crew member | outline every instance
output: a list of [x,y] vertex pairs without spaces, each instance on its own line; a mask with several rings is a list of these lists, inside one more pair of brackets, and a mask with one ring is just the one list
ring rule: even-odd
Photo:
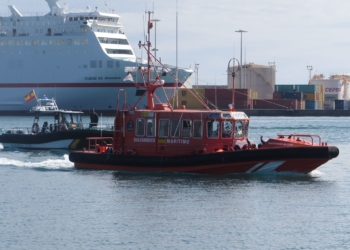
[[92,128],[93,126],[97,126],[98,122],[98,115],[95,111],[94,109],[90,109],[90,123],[89,128]]

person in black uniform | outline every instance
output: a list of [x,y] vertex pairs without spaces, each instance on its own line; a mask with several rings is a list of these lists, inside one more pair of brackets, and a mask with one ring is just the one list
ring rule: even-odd
[[94,126],[97,126],[98,122],[98,115],[95,111],[94,109],[90,109],[90,119],[91,121],[89,127],[90,128]]

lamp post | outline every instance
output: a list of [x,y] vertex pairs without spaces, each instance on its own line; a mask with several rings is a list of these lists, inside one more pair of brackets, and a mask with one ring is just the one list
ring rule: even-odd
[[242,33],[244,32],[248,32],[243,30],[237,30],[239,31],[234,31],[240,33],[241,33],[241,46],[240,61],[240,87],[241,89],[243,85],[242,82],[242,63],[243,65],[242,60]]
[[275,66],[275,62],[268,62],[269,66],[271,69],[271,87],[273,83],[273,74],[272,70]]
[[313,67],[308,65],[307,68],[308,71],[309,69],[309,82],[311,79],[311,73],[313,69]]
[[154,51],[155,51],[155,58],[157,58],[156,53],[158,50],[156,44],[156,30],[157,22],[162,21],[158,19],[153,19],[150,21],[155,22],[155,45],[153,49],[151,50]]
[[195,63],[195,68],[196,78],[196,82],[195,83],[198,88],[198,74],[199,66],[198,68],[199,64]]
[[[238,70],[240,65],[238,61],[236,58],[233,58],[229,60],[227,70],[228,73],[231,73],[232,79],[232,102],[233,103],[229,104],[230,111],[234,111],[235,110],[234,101],[235,103],[234,95],[235,97],[234,82],[236,73]],[[235,72],[235,62],[237,62],[238,64],[237,69]],[[232,61],[232,67],[231,69],[230,65]]]

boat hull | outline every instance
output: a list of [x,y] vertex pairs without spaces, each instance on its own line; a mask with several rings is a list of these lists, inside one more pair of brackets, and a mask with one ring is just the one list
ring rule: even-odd
[[147,156],[122,155],[112,154],[101,154],[77,152],[70,153],[69,157],[70,161],[74,162],[74,166],[79,169],[112,170],[143,172],[174,172],[204,174],[254,173],[265,173],[294,172],[306,174],[309,173],[331,159],[337,157],[339,153],[338,148],[331,146],[319,146],[315,147],[297,147],[271,148],[252,150],[235,151],[207,154],[200,154],[191,156],[181,157]]
[[74,130],[60,131],[51,133],[29,134],[4,134],[0,135],[0,142],[4,148],[36,149],[57,149],[78,150],[82,150],[88,147],[88,140],[85,139],[88,137],[94,137],[101,136],[108,137],[113,136],[113,131],[101,130]]

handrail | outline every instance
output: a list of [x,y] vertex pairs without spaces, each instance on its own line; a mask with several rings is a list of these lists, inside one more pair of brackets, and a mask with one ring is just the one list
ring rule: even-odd
[[[12,126],[14,127],[4,128],[0,128],[0,135],[3,134],[32,134],[32,126]],[[99,123],[98,125],[91,128],[90,129],[91,130],[114,131],[114,124],[110,123],[111,124],[104,124],[103,126]],[[68,126],[68,130],[89,130],[89,124],[90,123],[74,123],[75,127]],[[59,126],[62,124],[53,124],[53,129],[55,126]],[[41,132],[42,127],[40,123],[39,126]],[[71,125],[73,124],[68,124]],[[53,132],[56,130],[52,131]]]
[[[88,141],[88,145],[87,152],[94,153],[92,152],[96,152],[97,147],[102,146],[110,148],[114,149],[113,148],[114,142],[114,138],[112,137],[88,137],[86,138]],[[85,149],[84,147],[84,152],[86,152]],[[110,150],[109,153],[112,153]]]
[[281,137],[287,137],[287,139],[292,139],[290,138],[296,139],[304,137],[311,138],[311,142],[313,146],[314,144],[314,137],[318,138],[319,142],[319,145],[323,144],[321,142],[321,137],[319,135],[303,134],[279,134],[276,136]]

